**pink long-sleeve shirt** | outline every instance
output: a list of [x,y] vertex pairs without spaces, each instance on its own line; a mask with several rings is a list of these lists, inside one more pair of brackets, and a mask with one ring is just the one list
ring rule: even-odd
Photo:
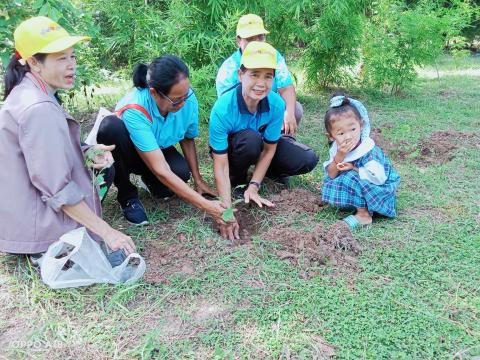
[[69,231],[81,226],[62,211],[62,205],[74,205],[83,200],[101,217],[101,208],[97,193],[93,191],[91,175],[84,164],[84,156],[80,141],[80,126],[56,101],[46,90],[42,82],[30,73],[27,73],[22,82],[12,90],[0,111],[0,252],[31,254],[46,251],[49,245],[58,240],[60,236]]

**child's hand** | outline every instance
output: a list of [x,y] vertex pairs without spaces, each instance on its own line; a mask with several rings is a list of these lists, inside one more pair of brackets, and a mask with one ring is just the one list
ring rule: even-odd
[[348,154],[355,145],[352,139],[347,139],[338,145],[337,153],[342,160],[342,162],[345,157],[347,153]]
[[353,164],[351,163],[345,162],[341,162],[336,165],[337,170],[342,171],[354,170],[355,168]]

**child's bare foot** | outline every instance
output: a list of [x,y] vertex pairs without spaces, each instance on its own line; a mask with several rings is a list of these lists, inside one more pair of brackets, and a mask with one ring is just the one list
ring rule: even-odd
[[363,225],[368,225],[372,223],[372,217],[366,208],[358,208],[356,213],[355,216],[360,224]]

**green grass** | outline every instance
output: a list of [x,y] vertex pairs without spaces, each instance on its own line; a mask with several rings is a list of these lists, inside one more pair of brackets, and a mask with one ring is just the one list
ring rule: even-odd
[[[142,251],[154,245],[177,243],[180,233],[186,248],[195,250],[200,256],[191,256],[195,269],[195,274],[172,274],[164,284],[100,285],[79,289],[51,290],[44,286],[36,273],[23,258],[6,255],[0,257],[0,353],[11,358],[168,358],[231,359],[240,358],[303,359],[322,358],[333,348],[339,359],[470,359],[480,354],[480,242],[479,147],[464,147],[459,143],[454,160],[420,168],[413,158],[394,159],[395,166],[402,178],[398,201],[399,216],[394,220],[374,218],[374,226],[358,230],[355,235],[364,249],[358,259],[361,272],[355,273],[345,272],[332,264],[319,270],[322,275],[309,279],[303,277],[300,270],[277,258],[272,251],[274,245],[260,236],[254,237],[251,247],[236,247],[217,236],[201,212],[180,202],[160,203],[149,201],[146,192],[141,193],[154,225],[140,229],[129,227],[122,219],[112,193],[108,195],[104,215],[116,227],[132,235]],[[475,76],[445,76],[438,79],[419,79],[409,92],[399,97],[356,91],[351,91],[366,103],[374,128],[381,127],[383,136],[391,142],[409,144],[413,150],[420,139],[425,139],[437,131],[450,130],[479,133],[480,120],[480,84]],[[300,93],[306,111],[298,138],[316,149],[322,160],[326,158],[327,148],[321,123],[329,94]],[[294,186],[316,190],[321,188],[322,173],[320,165],[310,174],[293,179]],[[264,230],[292,218],[292,214],[270,214],[264,211],[256,211]],[[202,128],[200,143],[202,171],[212,180],[211,164],[206,147],[206,129]],[[315,216],[316,221],[330,224],[345,214],[335,209],[323,208]],[[296,228],[311,225],[311,219],[297,215],[291,225]],[[455,67],[449,60],[441,60],[440,69],[447,70]],[[480,69],[480,59],[468,60],[468,68]]]

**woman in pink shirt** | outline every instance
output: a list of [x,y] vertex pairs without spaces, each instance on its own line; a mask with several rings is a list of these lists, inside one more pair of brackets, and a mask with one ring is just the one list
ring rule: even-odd
[[[0,251],[19,254],[35,254],[43,252],[63,234],[80,226],[85,226],[96,241],[103,240],[113,250],[123,250],[127,255],[136,250],[131,238],[109,226],[101,217],[100,201],[96,191],[92,191],[92,170],[85,166],[84,148],[80,142],[80,126],[60,105],[55,93],[60,89],[71,89],[75,84],[76,60],[73,46],[88,37],[71,36],[58,24],[46,17],[35,17],[25,21],[18,26],[14,33],[15,53],[6,69],[4,103],[0,111],[0,163],[2,167],[0,174]],[[112,164],[111,147],[97,145],[105,154],[95,158],[93,168],[103,168]]]

